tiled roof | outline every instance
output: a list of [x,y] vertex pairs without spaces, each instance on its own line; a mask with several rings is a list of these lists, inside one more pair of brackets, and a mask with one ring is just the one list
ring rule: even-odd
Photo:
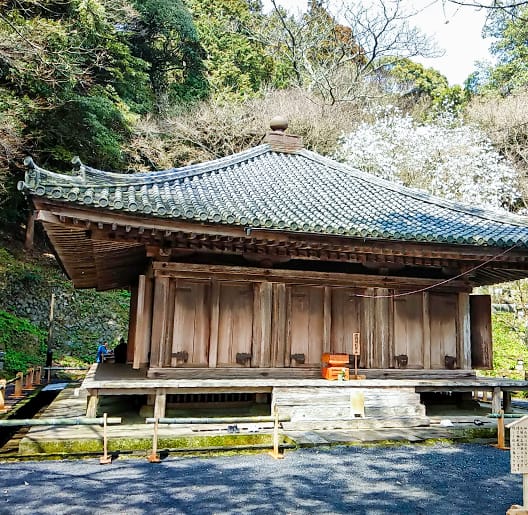
[[82,165],[78,175],[64,175],[42,169],[29,160],[25,181],[19,184],[19,188],[34,196],[74,205],[108,210],[126,214],[197,222],[320,234],[391,240],[479,245],[528,247],[528,218],[496,213],[440,199],[419,191],[403,187],[343,165],[304,149],[288,153],[274,151],[267,143],[244,152],[205,163],[151,173],[121,174],[100,171]]

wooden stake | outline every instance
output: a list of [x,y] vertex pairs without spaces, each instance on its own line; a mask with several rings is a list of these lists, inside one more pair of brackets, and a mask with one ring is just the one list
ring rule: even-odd
[[498,449],[503,450],[509,450],[510,448],[505,446],[505,431],[504,416],[504,411],[500,410],[498,419],[497,420],[497,444],[494,446]]
[[276,403],[274,406],[274,417],[273,440],[273,450],[269,453],[273,458],[278,459],[283,459],[285,455],[279,452],[279,418],[278,407]]
[[108,456],[107,447],[107,413],[104,413],[103,418],[103,450],[104,454],[103,455],[100,459],[100,464],[111,464],[112,460],[110,456]]
[[150,463],[158,463],[161,461],[159,455],[157,451],[158,441],[158,428],[159,420],[156,416],[154,422],[153,442],[152,451],[150,455],[147,458]]

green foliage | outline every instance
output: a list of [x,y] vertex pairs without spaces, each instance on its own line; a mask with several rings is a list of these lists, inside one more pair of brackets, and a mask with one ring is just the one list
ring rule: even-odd
[[466,93],[457,85],[450,88],[447,78],[433,68],[425,68],[422,64],[414,62],[409,59],[403,59],[394,64],[391,63],[384,67],[385,71],[388,75],[388,79],[390,83],[389,89],[398,94],[410,97],[413,103],[418,103],[425,100],[427,105],[433,108],[436,113],[443,112],[448,109],[452,111],[459,110],[466,102],[468,98]]
[[116,104],[107,96],[108,92],[95,87],[92,95],[86,96],[74,95],[67,101],[50,110],[36,112],[33,120],[35,137],[39,148],[57,162],[69,161],[74,155],[78,155],[84,161],[101,168],[118,168],[123,166],[121,151],[121,145],[130,132],[129,125],[123,113]]
[[528,6],[520,6],[509,12],[498,9],[491,12],[487,22],[486,33],[495,39],[491,46],[491,51],[497,57],[498,65],[490,67],[481,67],[478,74],[472,77],[472,87],[478,91],[494,91],[506,95],[514,91],[525,89],[528,82],[528,25],[525,21],[528,17]]
[[254,37],[250,28],[259,18],[255,12],[251,12],[247,2],[242,0],[216,0],[206,3],[195,0],[190,0],[189,3],[201,42],[206,52],[205,65],[207,69],[207,77],[215,98],[224,101],[228,100],[232,102],[253,96],[259,92],[263,86],[271,81],[273,70],[273,61],[266,53],[265,46]]
[[130,27],[130,39],[134,54],[151,65],[148,71],[156,102],[156,108],[159,114],[166,114],[171,93],[174,101],[190,101],[205,97],[207,93],[207,84],[203,75],[203,51],[196,32],[191,15],[181,0],[133,0],[133,4],[140,15]]
[[524,372],[516,371],[515,367],[518,359],[522,359],[528,366],[528,337],[526,324],[514,313],[505,313],[501,312],[492,314],[493,348],[493,371],[488,372],[491,375],[505,375],[512,378],[524,379]]
[[30,366],[44,363],[46,350],[45,341],[46,333],[35,326],[26,319],[12,315],[4,311],[0,310],[0,350],[5,351],[4,375],[11,377],[19,371],[25,372]]

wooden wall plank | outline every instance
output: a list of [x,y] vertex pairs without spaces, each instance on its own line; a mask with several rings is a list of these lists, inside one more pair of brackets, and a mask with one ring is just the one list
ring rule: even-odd
[[436,369],[440,369],[445,368],[445,356],[455,356],[458,362],[457,349],[458,303],[456,294],[446,294],[430,293],[430,317],[431,339],[431,368]]
[[469,297],[470,303],[471,357],[471,367],[477,369],[491,369],[493,365],[492,338],[491,309],[491,297],[488,295],[472,295]]
[[254,315],[253,338],[253,357],[251,363],[252,367],[262,367],[266,368],[271,366],[271,343],[272,305],[272,287],[270,282],[263,282],[255,285],[254,303],[254,307],[253,311]]
[[364,292],[366,296],[363,300],[362,323],[361,338],[361,347],[360,366],[363,368],[372,368],[371,362],[372,350],[375,343],[374,337],[375,319],[374,311],[376,290],[375,288],[366,288]]
[[331,323],[331,353],[352,354],[352,345],[353,333],[361,332],[361,312],[363,308],[363,300],[354,295],[354,290],[342,288],[335,288],[332,290]]
[[425,369],[431,369],[431,343],[430,312],[430,307],[429,292],[422,292],[423,322],[423,363]]
[[379,297],[375,299],[374,306],[374,317],[375,327],[372,352],[371,368],[388,368],[390,365],[389,357],[392,344],[392,325],[391,321],[392,309],[391,310],[392,300],[389,296],[390,290],[383,288],[377,288],[376,293]]
[[287,311],[287,294],[285,284],[281,283],[272,283],[273,298],[272,305],[272,336],[271,361],[273,367],[285,367],[285,360],[287,328],[286,309]]
[[[407,355],[408,359],[408,363],[407,368],[417,368],[419,369],[424,367],[424,347],[423,316],[423,298],[421,294],[410,295],[394,298],[394,356],[403,355]],[[395,358],[394,366],[398,366]]]
[[247,354],[252,355],[253,335],[253,310],[254,300],[252,284],[242,283],[232,283],[228,284],[222,283],[220,287],[220,314],[218,337],[218,351],[217,366],[228,367],[237,367],[250,366],[251,361],[247,361],[244,365],[237,363],[236,358],[237,354]]
[[[174,320],[173,329],[171,366],[208,366],[209,333],[210,323],[209,294],[209,281],[192,281],[182,280],[176,283]],[[176,354],[187,353],[187,361],[180,358]]]
[[212,279],[211,286],[211,309],[210,332],[209,346],[208,365],[211,369],[217,367],[218,349],[218,336],[220,313],[220,286],[218,281]]
[[296,360],[290,359],[290,366],[307,366],[320,364],[323,349],[324,331],[324,288],[308,286],[289,286],[291,302],[290,309],[288,312],[288,316],[290,327],[288,340],[290,344],[289,355],[286,356],[286,360],[293,355],[300,354],[304,354],[304,363],[300,363]]

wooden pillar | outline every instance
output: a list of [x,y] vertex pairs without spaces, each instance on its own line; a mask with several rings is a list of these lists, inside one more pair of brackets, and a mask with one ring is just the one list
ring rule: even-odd
[[458,322],[457,355],[458,368],[463,369],[471,369],[471,331],[470,308],[470,297],[468,293],[458,293]]
[[156,394],[154,408],[154,418],[161,418],[165,417],[166,405],[166,389],[157,389]]
[[220,316],[220,286],[219,281],[213,280],[211,286],[211,311],[209,343],[209,347],[208,364],[209,368],[216,368],[217,364]]
[[169,305],[169,293],[170,281],[168,277],[155,277],[154,282],[154,289],[153,310],[156,314],[152,321],[152,335],[151,346],[150,367],[163,367],[165,362],[170,361],[170,357],[167,361],[166,356],[171,351],[166,348],[167,338],[167,326],[169,319],[168,313]]
[[332,306],[332,289],[329,287],[324,287],[323,310],[323,346],[322,348],[324,353],[328,353],[331,352],[331,328]]
[[99,401],[98,390],[90,390],[88,395],[86,417],[89,418],[96,418],[97,414],[98,403]]
[[134,356],[136,336],[136,321],[137,311],[138,289],[137,285],[133,285],[130,289],[131,297],[130,296],[129,319],[128,341],[127,348],[127,363],[134,363]]
[[[272,334],[271,367],[284,367],[286,358],[287,323],[288,309],[288,304],[286,288],[285,284],[281,283],[277,283],[272,285],[273,293],[273,319]],[[289,354],[288,356],[288,364],[289,362]]]
[[422,308],[423,330],[423,367],[427,370],[431,369],[431,334],[430,305],[429,292],[422,292]]
[[138,369],[148,366],[149,362],[149,355],[151,347],[152,311],[152,307],[153,279],[144,275],[139,275],[138,289],[135,338],[133,368]]
[[504,413],[512,413],[511,391],[503,391],[503,407]]
[[492,397],[491,409],[492,413],[499,413],[502,408],[501,407],[501,391],[500,387],[494,387]]

